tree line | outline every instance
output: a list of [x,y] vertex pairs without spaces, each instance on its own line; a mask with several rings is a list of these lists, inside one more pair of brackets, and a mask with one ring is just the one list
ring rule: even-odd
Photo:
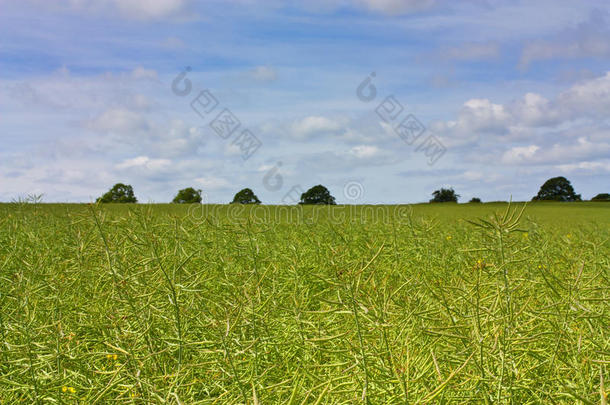
[[[582,201],[581,194],[576,194],[569,180],[564,177],[555,177],[546,181],[541,187],[537,195],[533,197],[531,201],[556,201],[569,202]],[[96,200],[100,203],[138,203],[132,186],[117,182],[111,189]],[[315,185],[301,195],[298,204],[309,205],[336,205],[335,199],[327,188],[322,185]],[[189,187],[178,191],[172,202],[178,204],[200,204],[202,200],[202,190]],[[460,195],[455,192],[453,188],[442,188],[432,193],[431,203],[458,202]],[[260,200],[250,188],[245,188],[236,193],[231,203],[244,204],[261,204]],[[600,193],[591,199],[591,201],[610,201],[610,193]],[[481,199],[474,197],[468,203],[482,203]]]
[[[111,189],[96,200],[96,202],[103,203],[138,203],[133,190],[132,186],[121,183],[117,183]],[[313,204],[336,205],[336,201],[327,188],[321,185],[318,185],[311,188],[307,191],[301,194],[299,204]],[[202,190],[189,187],[184,189],[179,190],[172,202],[179,204],[200,204],[202,201]],[[236,193],[231,203],[246,204],[261,204],[260,200],[250,188],[245,188]]]

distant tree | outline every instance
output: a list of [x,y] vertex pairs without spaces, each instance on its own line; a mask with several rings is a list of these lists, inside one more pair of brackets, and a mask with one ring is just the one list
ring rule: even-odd
[[610,194],[608,193],[600,193],[591,199],[591,201],[610,201]]
[[116,183],[111,189],[96,200],[97,202],[104,203],[138,203],[134,193],[133,189],[131,185],[127,185],[120,183]]
[[563,202],[581,201],[581,198],[580,194],[575,194],[573,187],[565,177],[555,177],[548,180],[542,185],[537,195],[531,199],[534,201],[544,200],[548,201],[565,201]]
[[232,202],[232,203],[247,204],[260,204],[261,202],[258,198],[250,188],[245,188],[235,194],[234,198]]
[[305,192],[301,194],[301,199],[299,204],[307,205],[311,204],[324,205],[336,205],[335,198],[332,196],[327,188],[321,185],[316,185]]
[[442,188],[439,190],[435,190],[432,194],[434,198],[430,200],[431,203],[442,202],[457,202],[459,197],[452,188],[446,189]]
[[202,191],[201,189],[196,189],[189,187],[178,191],[177,195],[174,198],[172,202],[180,204],[196,204],[201,203],[202,199],[201,195]]
[[480,203],[482,202],[480,198],[474,197],[468,202],[471,203]]

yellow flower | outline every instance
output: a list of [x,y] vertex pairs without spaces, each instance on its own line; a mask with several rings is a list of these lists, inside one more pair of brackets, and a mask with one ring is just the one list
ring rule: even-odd
[[111,357],[113,357],[113,360],[117,360],[118,357],[117,354],[115,354]]
[[63,386],[62,388],[62,392],[65,392],[63,393],[67,392],[68,388],[67,386]]
[[452,238],[453,237],[449,235],[445,238],[448,240],[451,240]]
[[70,386],[62,386],[62,392],[67,393],[65,392],[75,393],[75,388]]
[[71,393],[75,393],[76,389],[75,391],[75,388],[71,387],[68,387],[68,388]]

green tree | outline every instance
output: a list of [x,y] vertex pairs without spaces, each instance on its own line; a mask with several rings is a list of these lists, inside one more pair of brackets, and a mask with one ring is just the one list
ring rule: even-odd
[[316,185],[304,193],[301,194],[301,201],[298,203],[307,205],[311,204],[324,205],[336,205],[335,198],[332,196],[327,188],[321,185]]
[[452,188],[445,189],[444,187],[439,190],[437,190],[432,193],[433,197],[430,201],[431,203],[444,202],[457,202],[459,197]]
[[591,201],[610,201],[610,194],[608,193],[600,193],[591,199]]
[[172,202],[180,204],[196,204],[201,203],[202,199],[201,195],[202,191],[201,189],[196,189],[189,187],[178,191],[177,195],[174,198]]
[[574,190],[570,182],[564,177],[555,177],[548,180],[542,185],[537,195],[531,199],[534,201],[562,201],[564,202],[581,201],[581,197],[580,194],[575,194]]
[[474,197],[468,202],[471,203],[480,203],[482,202],[480,198]]
[[258,198],[250,188],[245,188],[236,193],[232,202],[232,203],[247,204],[260,204],[261,202]]
[[111,189],[96,200],[97,202],[104,203],[138,203],[134,193],[133,189],[131,185],[126,185],[122,183],[116,183]]

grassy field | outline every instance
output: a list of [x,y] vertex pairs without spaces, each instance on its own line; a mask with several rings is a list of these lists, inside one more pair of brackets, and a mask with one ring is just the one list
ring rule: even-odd
[[505,217],[507,204],[429,205],[365,207],[271,207],[144,205],[118,206],[31,204],[0,204],[0,403],[172,403],[176,404],[213,403],[289,404],[388,403],[601,403],[610,378],[610,203],[538,203],[525,207],[516,203]]

